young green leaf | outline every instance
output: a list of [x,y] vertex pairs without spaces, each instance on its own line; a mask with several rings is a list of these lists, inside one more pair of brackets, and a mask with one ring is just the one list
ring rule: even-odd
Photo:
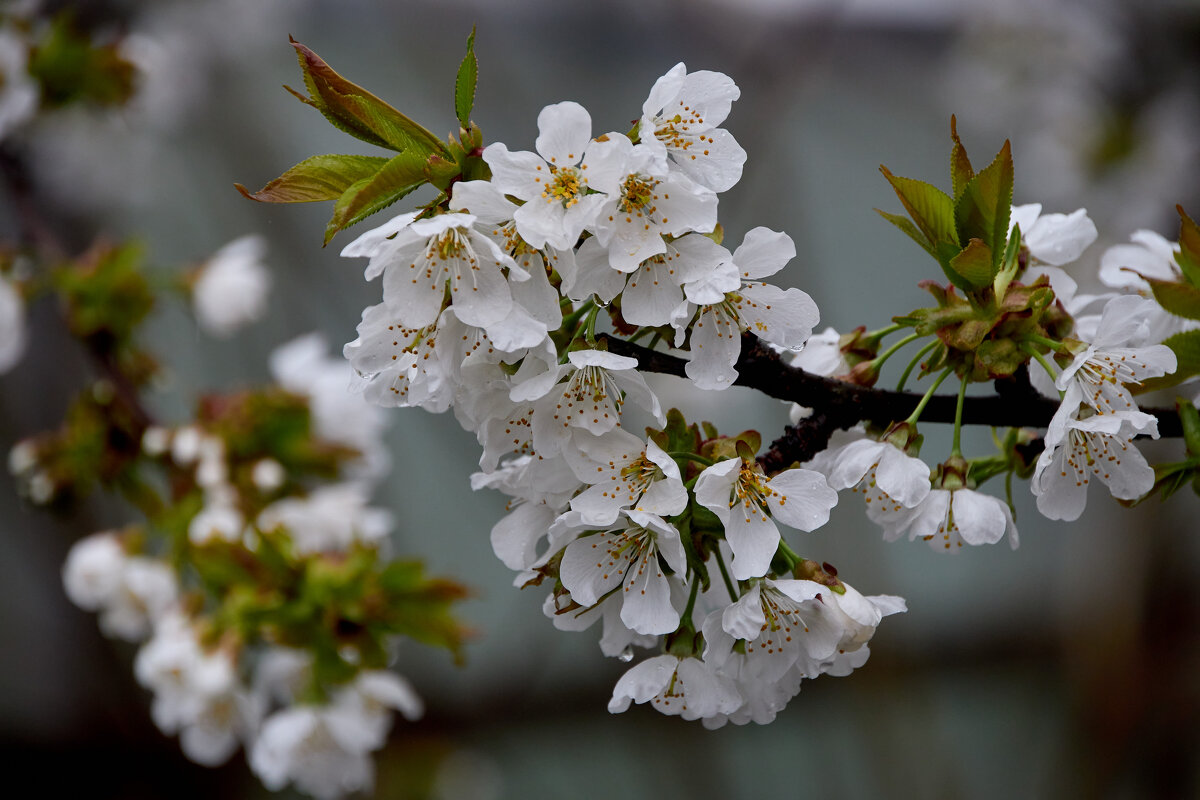
[[992,262],[988,283],[1000,267],[1000,261],[1008,235],[1008,228],[1013,192],[1013,165],[1010,142],[1006,141],[1001,150],[991,164],[968,180],[956,202],[954,210],[955,224],[960,243],[978,238],[991,250]]
[[977,238],[972,238],[963,250],[951,259],[949,263],[952,270],[968,282],[975,289],[980,289],[992,283],[993,275],[992,271],[993,257],[991,250],[984,242]]
[[1149,283],[1157,301],[1164,309],[1173,314],[1190,319],[1200,320],[1200,287],[1192,286],[1184,282],[1167,281],[1142,275],[1141,277]]
[[390,160],[383,157],[326,154],[310,157],[291,168],[257,192],[251,193],[243,185],[235,183],[235,187],[247,198],[261,202],[276,203],[291,203],[336,200],[353,184],[378,172]]
[[455,109],[457,117],[463,129],[468,129],[470,125],[470,115],[473,108],[478,74],[478,63],[474,51],[475,28],[473,28],[467,42],[467,52],[459,67],[455,84]]
[[951,135],[953,142],[951,157],[951,171],[954,200],[958,201],[967,184],[975,175],[973,168],[956,130],[956,117],[952,115],[951,120]]
[[895,176],[885,167],[881,165],[880,170],[891,185],[914,223],[935,249],[938,244],[945,242],[958,243],[959,238],[956,232],[953,200],[943,192],[930,184],[913,179]]
[[368,91],[343,78],[309,48],[292,39],[291,43],[296,50],[309,98],[287,87],[290,92],[303,102],[316,108],[336,127],[362,140],[385,148],[399,151],[414,150],[420,152],[422,161],[432,153],[448,154],[446,146],[432,133]]
[[1196,375],[1200,375],[1200,330],[1192,330],[1170,336],[1162,342],[1175,352],[1177,359],[1177,365],[1175,373],[1145,380],[1133,390],[1136,395],[1174,386]]
[[1021,237],[1019,225],[1014,225],[1010,235],[1000,268],[993,281],[993,290],[997,301],[1002,301],[1011,282],[1016,276],[1020,269],[1019,257]]
[[1182,397],[1176,397],[1176,408],[1180,417],[1187,453],[1194,458],[1200,458],[1200,410],[1193,403]]
[[901,230],[933,257],[937,259],[937,254],[933,248],[933,246],[921,231],[908,218],[901,215],[885,212],[879,209],[875,209],[880,215]]
[[324,243],[328,244],[336,233],[385,208],[426,183],[424,159],[417,152],[407,151],[395,156],[373,175],[363,179],[350,186],[336,203],[333,215],[326,227]]
[[1181,206],[1177,206],[1177,210],[1181,217],[1180,246],[1180,252],[1176,254],[1175,259],[1188,283],[1200,289],[1200,227],[1186,214]]

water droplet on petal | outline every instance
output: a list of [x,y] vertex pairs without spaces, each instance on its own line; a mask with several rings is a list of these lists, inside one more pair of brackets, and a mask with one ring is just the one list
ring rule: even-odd
[[617,657],[620,662],[627,663],[633,660],[634,653],[631,645],[627,645]]

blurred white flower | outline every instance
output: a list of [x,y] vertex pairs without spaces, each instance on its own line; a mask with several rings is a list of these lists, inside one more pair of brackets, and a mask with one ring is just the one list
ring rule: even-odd
[[226,338],[245,325],[260,319],[265,312],[271,281],[270,274],[262,263],[266,248],[265,239],[258,235],[247,235],[234,240],[217,251],[202,268],[193,287],[193,304],[199,325],[210,335]]
[[72,602],[85,610],[100,612],[99,624],[106,635],[130,641],[139,641],[149,634],[152,624],[175,605],[179,593],[174,571],[165,563],[153,558],[127,555],[115,532],[102,532],[90,536],[76,543],[69,552],[62,572],[65,591]]
[[32,117],[36,111],[39,99],[39,88],[28,73],[28,45],[10,30],[0,30],[0,140]]
[[9,280],[0,275],[0,375],[8,371],[19,361],[25,351],[27,342],[25,326],[25,313],[24,302],[16,288]]

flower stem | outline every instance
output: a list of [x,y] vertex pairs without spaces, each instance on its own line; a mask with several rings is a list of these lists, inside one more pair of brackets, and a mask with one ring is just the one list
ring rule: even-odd
[[1058,353],[1068,352],[1066,345],[1062,342],[1056,341],[1037,334],[1030,333],[1025,336],[1025,341],[1044,346]]
[[681,617],[680,627],[694,629],[692,621],[692,615],[694,607],[701,581],[698,579],[694,578],[691,587],[689,598],[685,609]]
[[910,343],[922,337],[922,335],[917,333],[913,333],[896,342],[881,354],[872,360],[873,371],[877,373],[882,367],[885,362],[900,349]]
[[[1050,377],[1052,381],[1056,381],[1058,377],[1058,371],[1039,353],[1033,347],[1023,342],[1022,348],[1025,352],[1033,357],[1040,364]],[[1060,397],[1062,393],[1060,390]]]
[[936,390],[945,379],[954,370],[948,366],[938,377],[926,392],[910,416],[906,419],[906,423],[910,424],[915,424]]
[[796,564],[799,564],[803,559],[788,546],[785,540],[781,536],[778,549],[790,563],[789,565],[789,569],[794,568]]
[[595,347],[595,328],[596,320],[601,306],[593,304],[591,309],[585,320],[584,327],[584,335],[589,345]]
[[960,387],[957,398],[954,424],[951,457],[957,456],[961,458],[961,447],[960,443],[963,411],[966,389],[968,382],[965,378],[960,379]]
[[906,382],[912,371],[923,357],[939,344],[939,340],[935,339],[923,347],[916,354],[905,369],[901,376],[897,387],[897,391],[903,391]]
[[673,459],[677,459],[689,460],[705,466],[712,466],[715,462],[698,454],[682,451],[672,451],[667,454]]
[[862,338],[868,341],[873,340],[877,341],[889,335],[910,326],[896,323],[874,331],[867,332]]
[[714,549],[714,554],[721,574],[727,590],[730,596],[731,601],[735,602],[740,598],[731,579],[719,549]]

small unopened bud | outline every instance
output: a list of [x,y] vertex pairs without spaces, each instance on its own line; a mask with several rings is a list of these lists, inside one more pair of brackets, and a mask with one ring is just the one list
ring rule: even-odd
[[938,473],[932,485],[933,487],[952,491],[968,487],[968,476],[969,464],[962,456],[956,455],[949,458],[938,467]]
[[877,381],[879,375],[878,366],[874,360],[860,362],[852,367],[849,373],[837,377],[847,382],[866,387],[873,387]]

